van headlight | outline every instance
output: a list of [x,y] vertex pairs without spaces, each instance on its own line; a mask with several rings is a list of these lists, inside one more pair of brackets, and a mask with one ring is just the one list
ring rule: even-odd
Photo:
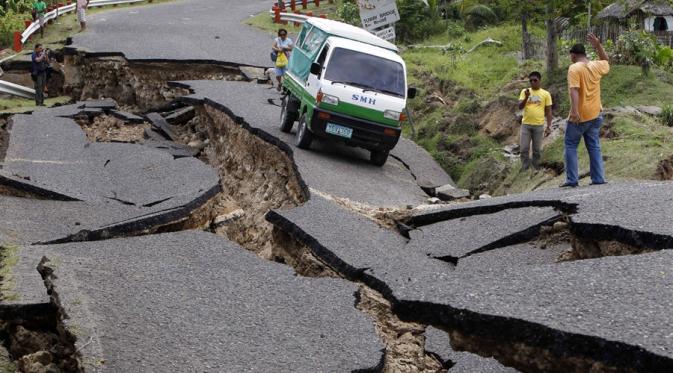
[[322,100],[321,102],[331,105],[336,106],[339,104],[339,99],[335,96],[330,95],[326,94],[323,94]]
[[399,121],[401,116],[401,113],[396,111],[390,110],[385,110],[384,113],[384,118]]

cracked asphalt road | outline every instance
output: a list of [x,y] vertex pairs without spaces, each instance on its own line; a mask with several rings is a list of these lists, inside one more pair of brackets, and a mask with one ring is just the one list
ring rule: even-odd
[[391,156],[383,167],[375,167],[368,162],[369,152],[362,149],[332,143],[316,141],[309,150],[298,149],[294,144],[295,125],[292,134],[282,133],[279,128],[280,114],[280,107],[268,103],[269,99],[279,102],[279,95],[267,86],[253,83],[213,81],[186,81],[176,83],[184,87],[190,87],[195,93],[182,99],[189,103],[205,101],[230,112],[254,128],[261,130],[280,140],[292,148],[295,161],[301,174],[308,186],[321,192],[374,206],[397,207],[424,203],[430,197],[419,187],[419,181],[436,186],[452,183],[451,179],[439,166],[426,151],[407,139],[400,139],[401,145],[395,148],[392,153],[410,165],[425,164],[423,168],[409,168]]
[[245,18],[270,8],[271,0],[249,0],[232,2],[219,0],[175,0],[177,1],[142,7],[127,7],[88,16],[87,32],[74,35],[72,47],[86,50],[92,53],[123,53],[129,60],[195,60],[220,61],[255,66],[269,66],[269,52],[273,37],[241,23]]

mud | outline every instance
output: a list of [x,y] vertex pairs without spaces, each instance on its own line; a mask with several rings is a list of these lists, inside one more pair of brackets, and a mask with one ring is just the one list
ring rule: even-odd
[[[216,233],[220,234],[267,259],[274,259],[284,258],[286,251],[278,248],[283,245],[274,241],[273,226],[264,219],[265,214],[272,209],[295,207],[307,200],[307,191],[297,172],[290,156],[279,148],[254,135],[240,124],[236,123],[227,115],[215,108],[206,105],[197,109],[198,120],[191,121],[198,131],[204,130],[208,143],[203,153],[205,160],[219,172],[223,193],[216,197],[212,210],[203,213],[207,219],[223,215],[235,210],[242,210],[240,217],[213,229]],[[293,258],[285,258],[290,263]]]
[[551,373],[592,372],[614,373],[631,372],[634,370],[618,367],[608,366],[579,355],[575,356],[569,355],[559,356],[546,349],[531,346],[510,341],[497,340],[471,335],[454,330],[448,332],[453,349],[457,351],[467,351],[479,354],[484,357],[493,357],[504,365],[513,367],[524,372],[547,372]]
[[141,142],[143,139],[143,134],[144,130],[150,128],[150,124],[146,122],[141,124],[130,124],[111,116],[105,115],[99,115],[92,119],[87,116],[79,116],[74,118],[86,134],[88,141],[93,142]]
[[2,168],[2,163],[4,160],[9,143],[9,134],[8,129],[9,131],[8,124],[9,126],[7,119],[0,118],[0,168]]
[[614,256],[635,255],[655,251],[647,248],[633,246],[631,245],[615,241],[598,241],[572,236],[570,241],[573,249],[566,253],[559,258],[559,261],[567,261],[589,259],[598,258],[608,256]]
[[87,57],[83,54],[65,55],[63,70],[65,78],[64,92],[81,100],[90,99],[113,98],[122,106],[142,107],[147,110],[157,109],[176,98],[189,93],[185,89],[169,87],[167,82],[177,80],[243,80],[238,68],[219,64],[168,62],[131,62],[122,57]]
[[665,159],[661,160],[657,166],[655,173],[655,179],[664,181],[667,180],[673,180],[673,155]]
[[357,308],[371,316],[374,320],[377,333],[386,346],[385,355],[384,373],[444,372],[442,363],[434,356],[425,351],[425,325],[402,321],[393,314],[390,303],[379,293],[366,286],[361,285],[358,294]]

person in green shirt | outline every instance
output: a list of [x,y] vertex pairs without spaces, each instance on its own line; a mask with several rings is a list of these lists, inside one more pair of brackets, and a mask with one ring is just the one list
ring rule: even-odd
[[41,37],[44,37],[45,17],[47,6],[44,0],[38,0],[33,2],[33,11],[37,20],[39,20],[40,30]]

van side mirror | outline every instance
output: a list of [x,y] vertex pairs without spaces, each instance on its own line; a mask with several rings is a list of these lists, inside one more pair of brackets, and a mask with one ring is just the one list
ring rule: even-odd
[[310,71],[311,74],[318,75],[320,74],[322,67],[319,63],[318,63],[315,62],[311,64]]
[[408,99],[412,99],[416,97],[417,95],[417,88],[413,87],[409,87],[407,93],[407,95]]

